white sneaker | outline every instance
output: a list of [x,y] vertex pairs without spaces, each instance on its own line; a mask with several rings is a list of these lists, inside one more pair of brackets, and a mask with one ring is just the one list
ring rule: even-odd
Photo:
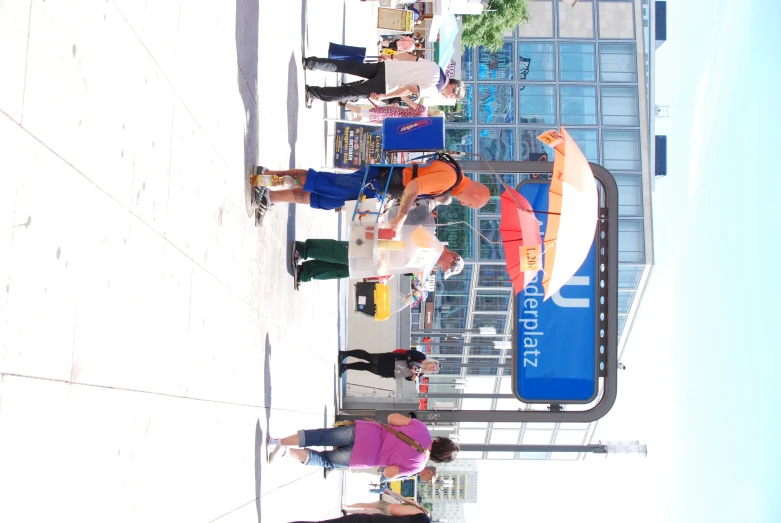
[[266,444],[266,462],[271,463],[279,455],[283,456],[287,454],[287,448],[281,445],[273,445],[274,449],[269,452],[269,447],[272,446],[270,436],[268,436]]

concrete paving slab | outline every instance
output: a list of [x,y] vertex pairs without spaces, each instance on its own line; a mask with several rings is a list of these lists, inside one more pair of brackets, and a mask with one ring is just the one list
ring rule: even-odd
[[[294,292],[287,261],[293,239],[337,237],[341,216],[300,206],[277,205],[260,228],[255,228],[247,180],[257,163],[273,167],[321,167],[326,156],[322,104],[311,111],[303,107],[304,78],[300,56],[326,53],[330,41],[353,43],[366,37],[373,9],[353,0],[324,0],[268,4],[257,2],[88,0],[72,3],[25,0],[0,5],[0,66],[5,73],[0,98],[0,292],[0,405],[0,521],[280,521],[315,520],[338,515],[343,478],[290,461],[266,465],[262,444],[269,429],[276,435],[332,425],[336,398],[335,351],[341,338],[337,283],[314,282]],[[336,83],[336,75],[312,75],[313,82]]]
[[28,35],[31,0],[20,0],[12,2],[4,2],[0,4],[0,69],[3,73],[3,80],[0,84],[0,109],[17,122],[21,122],[25,80]]

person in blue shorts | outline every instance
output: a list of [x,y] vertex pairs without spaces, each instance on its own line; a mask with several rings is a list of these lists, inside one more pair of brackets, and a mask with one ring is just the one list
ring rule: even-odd
[[[254,199],[262,217],[273,204],[280,202],[306,204],[315,209],[335,210],[344,206],[346,202],[357,199],[362,186],[364,175],[363,169],[347,174],[301,169],[275,171],[259,166],[249,180],[255,191]],[[457,166],[449,161],[436,159],[429,165],[414,168],[395,169],[391,179],[391,186],[401,192],[398,215],[389,224],[394,227],[403,225],[416,199],[420,197],[436,198],[449,193],[465,206],[478,209],[482,207],[489,201],[490,193],[488,187],[461,174]],[[387,171],[372,167],[367,178],[366,197],[376,197],[375,187],[381,190],[384,186],[383,176],[387,176]],[[269,179],[267,175],[293,179],[293,188],[277,190],[273,187],[260,187],[261,181]]]

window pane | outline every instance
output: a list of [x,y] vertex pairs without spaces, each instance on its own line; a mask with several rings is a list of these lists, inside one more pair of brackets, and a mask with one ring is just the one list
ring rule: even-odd
[[[497,214],[501,212],[500,207],[500,196],[504,191],[504,186],[498,183],[496,179],[493,175],[480,174],[479,181],[488,187],[491,195],[488,203],[478,211],[481,214]],[[503,181],[511,187],[515,187],[519,182],[518,176],[510,174],[511,175],[501,175]]]
[[473,68],[474,64],[473,59],[473,48],[468,48],[463,51],[462,56],[462,65],[461,80],[473,80],[474,78]]
[[[454,225],[449,225],[437,228],[437,236],[440,241],[448,242],[448,248],[453,251],[458,253],[466,260],[473,259],[473,250],[472,245],[473,232],[471,228],[464,224],[458,224]],[[452,205],[441,206],[437,208],[437,222],[441,224],[451,222],[456,222],[463,221],[471,225],[473,224],[473,213],[470,208],[456,204]],[[454,276],[445,281],[449,282],[457,276]],[[466,272],[467,265],[462,273]]]
[[[471,274],[473,266],[469,264],[464,267],[462,272],[445,280],[438,278],[435,299],[435,306],[434,323],[436,328],[465,328],[469,291],[471,284]],[[440,352],[446,353],[449,351],[441,350]],[[452,353],[460,353],[460,347],[458,352]]]
[[448,150],[469,153],[474,152],[474,132],[472,129],[452,128],[452,127],[445,130],[446,147]]
[[599,154],[598,133],[596,129],[569,129],[568,131],[570,135],[575,141],[587,159],[592,162],[599,163]]
[[562,124],[587,125],[592,125],[597,123],[596,118],[596,87],[561,86],[561,104]]
[[520,160],[543,161],[553,161],[554,150],[547,146],[541,141],[536,138],[549,129],[541,128],[534,129],[520,128],[519,134]]
[[479,146],[480,148],[479,152],[485,156],[490,160],[498,160],[509,161],[514,159],[515,141],[514,129],[501,129],[497,128],[487,129],[479,129],[480,142]]
[[[451,327],[458,325],[464,325],[467,313],[469,297],[468,292],[464,292],[459,289],[454,290],[451,286],[451,289],[443,291],[442,292],[451,294],[443,294],[438,290],[435,297],[435,325],[437,318],[441,324],[446,324]],[[455,293],[461,291],[461,295]]]
[[473,109],[474,105],[474,85],[470,84],[465,84],[465,93],[464,98],[452,106],[445,106],[442,108],[447,122],[468,123],[472,123],[474,119]]
[[600,81],[607,82],[622,82],[633,83],[637,82],[637,70],[635,45],[627,43],[625,44],[600,44],[599,50],[600,56]]
[[485,287],[509,287],[511,283],[504,264],[500,265],[479,265],[478,286]]
[[619,262],[628,263],[640,263],[644,262],[644,239],[643,224],[642,220],[619,220],[618,237]]
[[641,171],[640,137],[639,131],[611,131],[603,130],[603,165],[609,170],[618,170]]
[[627,288],[636,289],[638,285],[643,271],[643,267],[637,266],[633,266],[619,265],[618,276],[618,280],[619,288]]
[[480,84],[478,97],[479,101],[479,123],[483,124],[504,123],[514,123],[515,119],[514,98],[514,86],[509,84]]
[[576,44],[562,43],[559,46],[560,62],[560,81],[584,81],[591,82],[595,81],[595,52],[593,44]]
[[472,321],[472,328],[489,327],[494,327],[497,333],[503,333],[508,316],[507,314],[474,314]]
[[513,43],[505,43],[502,49],[495,51],[490,51],[481,46],[478,50],[478,79],[483,80],[499,79],[502,80],[511,80],[514,78],[513,55]]
[[634,292],[625,292],[623,291],[618,293],[618,313],[628,313],[631,307],[635,294]]
[[509,308],[510,293],[506,291],[490,290],[481,290],[477,292],[475,307],[474,311],[481,312],[507,312]]
[[533,123],[556,124],[556,101],[555,97],[556,91],[554,86],[542,86],[526,85],[520,87],[520,123]]
[[638,97],[637,88],[633,87],[603,87],[601,90],[602,120],[602,125],[623,126],[640,126],[639,118]]
[[519,67],[519,79],[524,80],[551,81],[555,79],[554,71],[555,63],[552,43],[518,43]]
[[621,335],[623,331],[627,321],[627,316],[625,315],[619,315],[618,320],[617,328],[619,337]]
[[480,236],[480,248],[479,255],[481,260],[504,260],[504,251],[501,243],[500,226],[498,219],[480,219],[480,233],[490,240],[496,242],[500,242],[497,244],[490,243],[484,238]]
[[641,179],[640,175],[628,174],[621,174],[613,173],[613,176],[618,186],[619,194],[619,216],[642,216],[643,212]]

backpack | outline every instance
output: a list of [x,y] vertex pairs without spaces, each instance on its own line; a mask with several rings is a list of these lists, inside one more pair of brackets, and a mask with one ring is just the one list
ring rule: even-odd
[[[451,165],[456,173],[456,181],[451,187],[439,194],[427,195],[422,195],[418,196],[417,200],[432,200],[449,193],[459,185],[463,180],[464,175],[455,159],[447,153],[437,152],[435,160],[443,161]],[[404,190],[403,181],[403,169],[394,170],[388,190],[388,197],[393,200],[400,200],[402,194]],[[371,183],[377,192],[382,192],[390,172],[388,168],[383,168],[375,179]],[[412,164],[412,180],[417,178],[420,164]],[[377,181],[377,185],[373,184]]]

